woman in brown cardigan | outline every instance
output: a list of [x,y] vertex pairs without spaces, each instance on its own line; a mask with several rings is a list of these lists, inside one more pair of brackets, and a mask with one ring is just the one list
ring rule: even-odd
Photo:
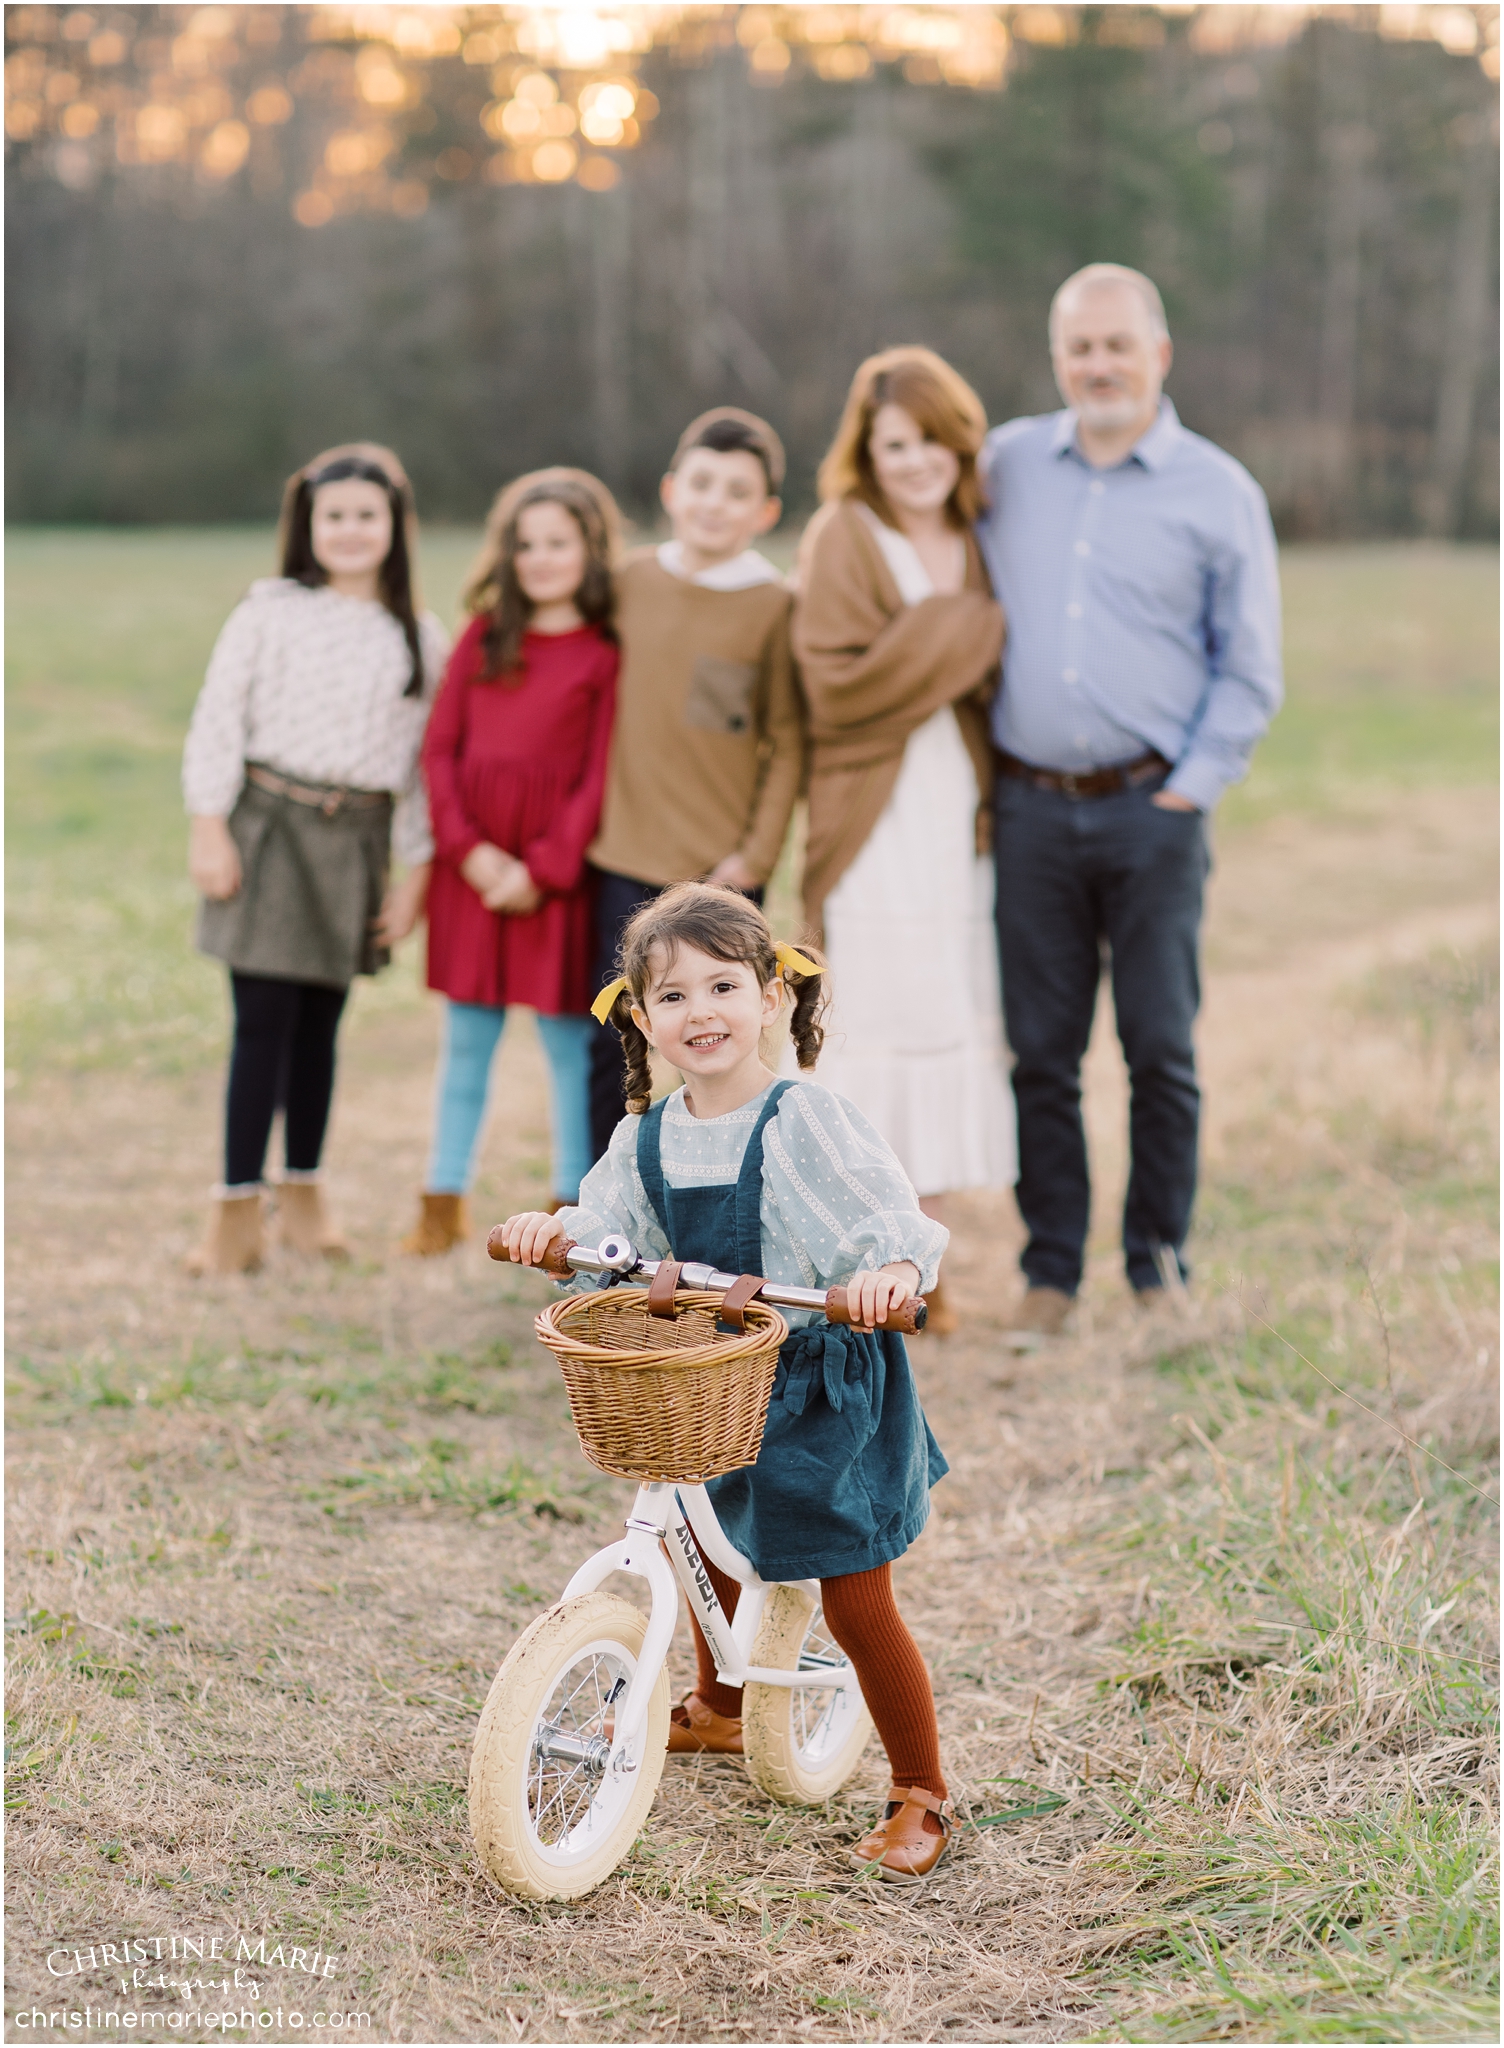
[[[811,754],[804,914],[830,956],[835,1008],[819,1078],[856,1104],[899,1155],[928,1213],[944,1222],[943,1195],[963,1187],[1011,1185],[1017,1174],[1013,1111],[1007,1083],[992,914],[992,862],[982,854],[992,778],[987,717],[1005,628],[970,531],[982,499],[974,465],[987,427],[981,401],[952,368],[928,349],[906,346],[872,357],[860,367],[818,482],[824,503],[802,544],[793,637],[809,704]],[[951,1308],[931,1295],[931,1330],[954,1327]]]

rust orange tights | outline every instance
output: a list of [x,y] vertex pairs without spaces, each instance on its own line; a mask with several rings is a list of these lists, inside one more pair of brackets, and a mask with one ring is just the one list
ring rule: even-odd
[[[823,1579],[821,1585],[825,1623],[854,1667],[891,1767],[894,1784],[919,1786],[942,1798],[948,1795],[940,1764],[938,1733],[929,1674],[920,1653],[897,1608],[891,1584],[891,1566],[886,1564],[866,1572]],[[719,1683],[714,1659],[704,1636],[692,1617],[697,1662],[696,1695],[722,1716],[739,1717],[742,1711],[742,1690]],[[701,1552],[703,1564],[728,1615],[735,1613],[740,1588]]]

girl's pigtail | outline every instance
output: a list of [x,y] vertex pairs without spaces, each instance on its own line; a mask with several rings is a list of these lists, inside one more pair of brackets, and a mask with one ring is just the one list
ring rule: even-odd
[[630,991],[623,991],[610,1014],[610,1021],[621,1037],[625,1066],[625,1098],[627,1111],[633,1115],[644,1115],[652,1103],[652,1081],[648,1041],[631,1015],[633,998]]
[[[829,1004],[828,975],[802,976],[795,969],[785,969],[785,981],[794,993],[794,1005],[790,1022],[790,1035],[800,1072],[810,1072],[816,1067],[825,1039],[823,1018]],[[823,964],[823,956],[809,945],[800,948],[809,957]]]

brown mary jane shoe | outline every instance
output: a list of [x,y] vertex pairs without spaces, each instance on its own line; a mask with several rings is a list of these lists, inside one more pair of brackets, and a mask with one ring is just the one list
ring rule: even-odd
[[[861,1868],[875,1867],[881,1880],[899,1884],[916,1884],[931,1874],[949,1848],[954,1824],[953,1810],[949,1802],[919,1787],[893,1787],[888,1791],[888,1816],[849,1852],[852,1861]],[[941,1825],[939,1833],[928,1833],[923,1826],[925,1813],[933,1813]]]
[[719,1715],[692,1692],[672,1710],[667,1749],[669,1754],[695,1754],[699,1753],[743,1755],[742,1719]]

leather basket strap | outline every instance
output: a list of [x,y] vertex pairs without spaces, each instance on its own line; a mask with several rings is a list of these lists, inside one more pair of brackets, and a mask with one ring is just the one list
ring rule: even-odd
[[682,1269],[682,1263],[671,1260],[660,1261],[650,1284],[647,1299],[647,1311],[658,1318],[675,1319],[675,1294]]
[[761,1291],[766,1281],[760,1276],[743,1274],[737,1278],[723,1296],[719,1311],[720,1320],[739,1333],[746,1331],[745,1312],[747,1306]]

